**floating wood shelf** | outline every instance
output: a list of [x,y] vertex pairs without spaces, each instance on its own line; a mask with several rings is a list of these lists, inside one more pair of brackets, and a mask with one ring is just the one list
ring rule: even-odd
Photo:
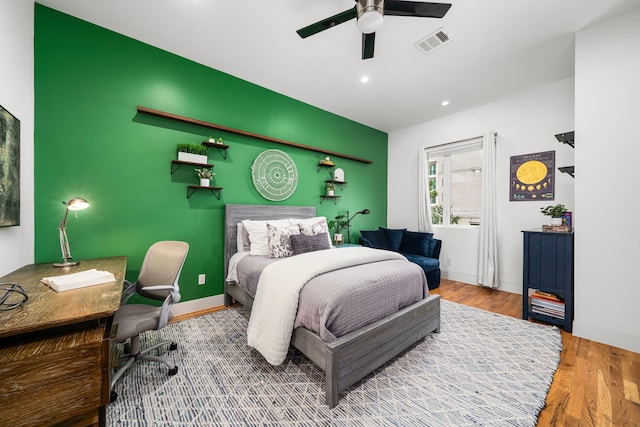
[[327,150],[267,136],[228,127],[221,125],[199,120],[140,106],[137,109],[138,113],[150,115],[189,124],[196,125],[229,133],[248,137],[287,146],[299,148],[324,154],[356,161],[364,163],[371,164],[371,160],[356,157],[345,154]]
[[189,199],[194,192],[201,189],[210,190],[219,201],[221,196],[222,187],[209,187],[193,185],[189,185],[187,189],[187,199]]
[[332,200],[335,203],[333,204],[337,204],[337,203],[341,196],[320,196],[320,205],[326,199]]
[[571,146],[575,148],[575,133],[576,132],[572,131],[571,132],[567,132],[558,134],[555,135],[556,139],[560,142]]
[[336,185],[340,187],[341,191],[347,184],[347,182],[345,181],[329,180],[325,180],[325,183],[331,183]]
[[227,157],[227,150],[229,149],[229,145],[217,143],[215,143],[207,141],[203,141],[201,144],[210,148],[216,148],[218,151],[223,157],[225,160]]
[[197,166],[207,168],[212,168],[215,166],[211,164],[192,162],[190,162],[178,160],[172,160],[171,169],[171,174],[173,175],[177,169],[179,169],[182,165],[186,165]]
[[574,166],[568,166],[564,167],[559,167],[558,170],[563,173],[566,173],[575,178],[575,175]]
[[[554,135],[558,141],[564,144],[566,144],[575,149],[575,132],[573,131],[567,132]],[[568,166],[564,167],[559,167],[558,170],[563,173],[566,173],[575,178],[575,170],[574,166]]]

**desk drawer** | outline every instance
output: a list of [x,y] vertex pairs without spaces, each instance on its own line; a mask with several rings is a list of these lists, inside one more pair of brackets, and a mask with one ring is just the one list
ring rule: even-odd
[[105,326],[66,334],[46,335],[46,338],[29,338],[8,344],[6,339],[0,345],[0,376],[2,383],[0,390],[0,406],[3,412],[2,423],[13,426],[26,426],[55,424],[97,409],[103,402],[102,386],[104,369],[106,365],[104,358],[104,336]]

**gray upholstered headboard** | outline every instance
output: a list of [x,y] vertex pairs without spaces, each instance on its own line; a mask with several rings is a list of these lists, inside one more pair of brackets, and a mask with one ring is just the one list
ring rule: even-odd
[[237,224],[243,220],[262,220],[292,218],[310,218],[316,216],[316,208],[312,206],[291,206],[269,205],[250,205],[228,204],[225,207],[225,218],[224,277],[227,278],[229,258],[236,252],[237,246]]

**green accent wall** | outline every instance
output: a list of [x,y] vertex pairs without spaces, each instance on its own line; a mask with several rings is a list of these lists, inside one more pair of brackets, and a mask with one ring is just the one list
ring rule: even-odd
[[[91,205],[89,209],[68,215],[67,230],[74,260],[117,255],[128,255],[127,279],[136,280],[146,249],[158,240],[184,240],[191,246],[180,280],[183,302],[223,293],[223,237],[225,204],[312,205],[330,220],[335,215],[369,208],[372,214],[358,217],[353,221],[352,240],[357,240],[360,230],[386,225],[387,134],[81,20],[37,4],[35,6],[35,262],[53,262],[61,259],[57,227],[64,213],[64,202],[75,196],[87,198]],[[316,166],[323,154],[137,114],[138,105],[242,130],[372,160],[372,165],[334,157],[335,164],[345,170],[346,187],[335,194],[342,196],[337,204],[319,201],[329,174]],[[259,195],[251,182],[251,164],[258,154],[267,149],[281,149],[293,158],[300,178],[295,193],[284,202],[270,202]],[[187,199],[187,186],[199,182],[192,168],[183,166],[171,175],[171,160],[176,159],[176,144],[186,142],[199,143],[210,136],[221,137],[230,147],[226,160],[216,149],[209,150],[209,162],[215,164],[216,184],[224,189],[219,201],[208,191],[199,190]],[[197,286],[197,276],[205,272],[208,284]],[[299,84],[313,84],[301,77]]]

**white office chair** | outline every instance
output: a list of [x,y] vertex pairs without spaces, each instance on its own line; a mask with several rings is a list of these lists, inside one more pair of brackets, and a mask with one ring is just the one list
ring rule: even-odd
[[[131,367],[137,360],[146,360],[163,363],[169,367],[168,375],[175,375],[179,369],[170,359],[147,354],[163,345],[170,344],[169,351],[177,349],[177,343],[167,340],[143,350],[140,349],[139,335],[145,331],[162,329],[172,318],[171,306],[181,300],[178,281],[189,247],[188,243],[177,241],[161,241],[151,245],[146,254],[137,280],[134,284],[125,280],[125,288],[122,296],[121,305],[114,317],[114,323],[117,327],[117,334],[115,341],[120,343],[130,339],[128,359],[124,365],[114,373],[111,383],[111,403],[117,399],[117,394],[113,389],[114,385],[127,369]],[[124,304],[135,292],[146,298],[163,301],[162,307],[145,304]]]

